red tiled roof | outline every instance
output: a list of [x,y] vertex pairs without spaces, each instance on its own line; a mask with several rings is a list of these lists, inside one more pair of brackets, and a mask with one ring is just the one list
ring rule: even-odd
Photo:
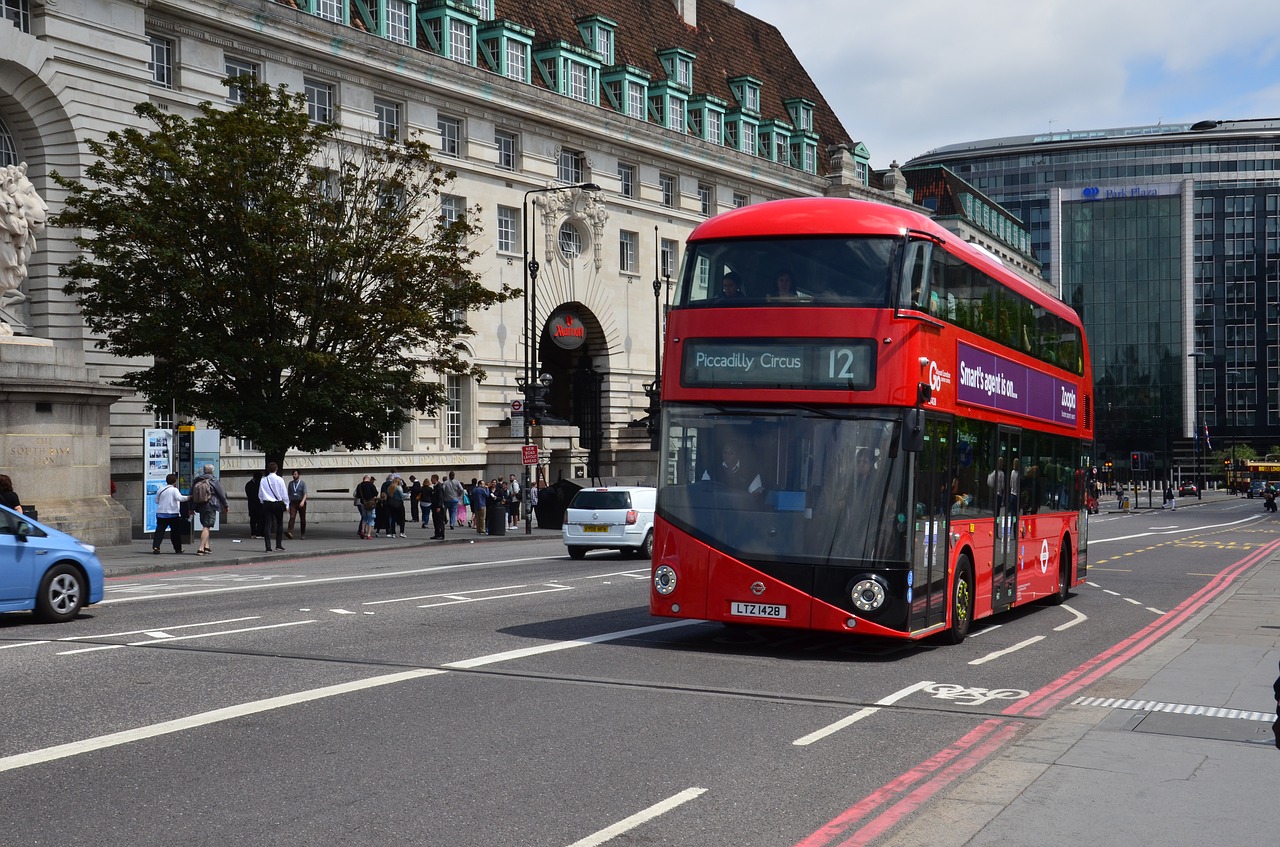
[[534,45],[560,40],[585,47],[575,21],[597,14],[615,22],[615,62],[643,68],[657,81],[667,77],[657,52],[678,47],[695,54],[692,98],[708,93],[728,102],[730,111],[738,104],[727,80],[750,75],[761,82],[761,120],[775,119],[794,124],[784,104],[787,99],[804,98],[814,103],[814,124],[819,137],[819,156],[825,162],[827,145],[851,142],[851,138],[777,28],[719,0],[700,0],[697,5],[697,28],[689,27],[681,18],[673,0],[496,0],[496,15],[535,30]]

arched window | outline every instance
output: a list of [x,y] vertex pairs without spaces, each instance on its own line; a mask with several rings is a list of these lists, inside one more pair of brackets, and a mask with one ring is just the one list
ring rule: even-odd
[[0,118],[0,167],[19,164],[16,144],[12,135],[4,123]]

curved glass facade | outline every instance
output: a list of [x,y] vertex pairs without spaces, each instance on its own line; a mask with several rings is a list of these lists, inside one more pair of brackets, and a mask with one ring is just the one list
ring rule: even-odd
[[1133,450],[1155,452],[1159,471],[1179,466],[1192,473],[1194,420],[1208,425],[1214,449],[1246,442],[1262,453],[1279,444],[1280,388],[1280,121],[1258,120],[1131,128],[997,139],[942,147],[904,166],[943,165],[1014,214],[1031,234],[1032,250],[1061,296],[1083,316],[1093,357],[1099,453],[1123,468]]

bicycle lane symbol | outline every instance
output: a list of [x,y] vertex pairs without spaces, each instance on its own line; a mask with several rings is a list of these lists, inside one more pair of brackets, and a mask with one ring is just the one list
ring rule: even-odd
[[879,706],[891,705],[917,692],[928,694],[934,698],[955,703],[964,706],[982,706],[994,700],[1016,700],[1028,697],[1030,692],[1024,690],[1008,688],[991,689],[979,687],[967,687],[959,684],[930,681],[926,680],[903,689],[877,702]]

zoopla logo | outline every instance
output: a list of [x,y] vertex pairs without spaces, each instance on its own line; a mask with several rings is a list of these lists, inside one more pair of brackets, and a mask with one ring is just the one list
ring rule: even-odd
[[1100,190],[1097,186],[1093,187],[1089,187],[1082,189],[1081,194],[1082,198],[1086,200],[1099,200]]

